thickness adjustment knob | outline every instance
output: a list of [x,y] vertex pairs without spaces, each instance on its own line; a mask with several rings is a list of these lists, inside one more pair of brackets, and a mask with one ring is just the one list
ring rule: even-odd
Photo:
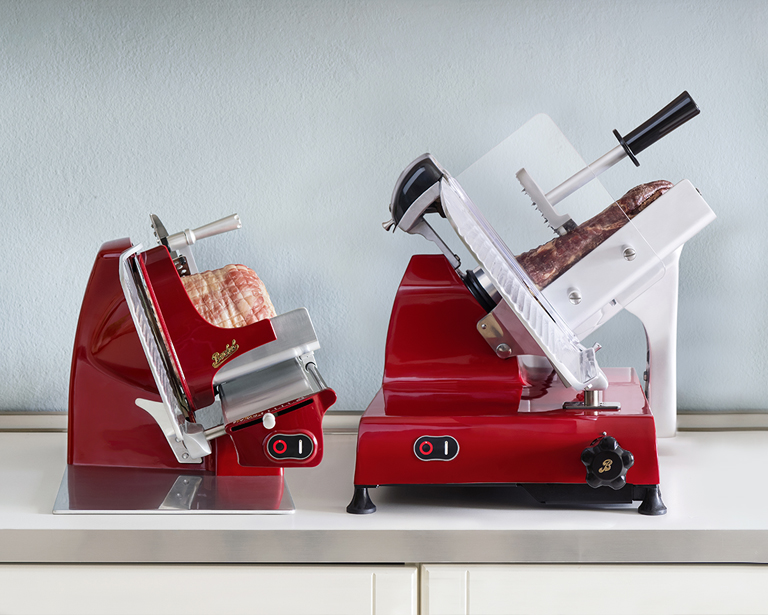
[[612,436],[603,435],[582,452],[581,461],[586,467],[587,474],[586,479],[587,484],[594,488],[607,486],[615,490],[623,488],[626,484],[626,476],[628,469],[635,463],[632,453],[622,448]]

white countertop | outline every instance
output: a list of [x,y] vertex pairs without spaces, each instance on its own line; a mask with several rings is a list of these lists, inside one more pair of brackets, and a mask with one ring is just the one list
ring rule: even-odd
[[327,434],[324,460],[318,468],[285,471],[297,511],[291,515],[55,515],[51,511],[65,467],[66,433],[0,433],[0,562],[390,563],[415,562],[493,563],[568,562],[713,562],[768,563],[768,490],[754,483],[763,467],[762,451],[768,450],[768,431],[733,431],[729,432],[680,432],[676,438],[659,440],[662,495],[669,512],[659,518],[637,514],[637,503],[606,508],[579,508],[536,504],[523,490],[510,487],[379,487],[370,494],[379,511],[371,515],[350,515],[344,511],[352,495],[355,434]]

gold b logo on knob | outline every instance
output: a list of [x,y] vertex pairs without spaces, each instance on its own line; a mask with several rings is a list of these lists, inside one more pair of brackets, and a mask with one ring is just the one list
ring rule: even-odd
[[606,459],[605,461],[604,459],[602,466],[598,471],[600,473],[609,472],[611,468],[613,461],[610,459]]

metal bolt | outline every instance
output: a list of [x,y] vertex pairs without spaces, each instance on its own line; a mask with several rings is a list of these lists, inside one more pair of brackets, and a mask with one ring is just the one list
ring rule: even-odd
[[636,250],[631,246],[625,246],[623,250],[623,255],[624,259],[628,261],[632,261],[635,259],[636,255]]
[[572,304],[577,305],[582,301],[582,295],[578,289],[570,289],[568,296],[569,300]]
[[183,455],[182,453],[182,457],[183,459],[187,459],[189,458],[189,454],[188,453],[184,453]]
[[512,350],[509,345],[505,343],[500,343],[496,348],[496,354],[501,358],[509,358],[512,354]]
[[483,324],[480,325],[481,329],[485,330],[487,327],[487,325],[483,323]]

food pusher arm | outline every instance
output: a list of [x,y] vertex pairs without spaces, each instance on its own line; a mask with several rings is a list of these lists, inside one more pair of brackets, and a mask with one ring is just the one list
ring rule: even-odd
[[167,237],[167,245],[170,250],[178,250],[184,247],[193,245],[197,240],[206,238],[241,228],[242,224],[237,213],[218,220],[207,224],[196,229],[188,229],[174,234]]
[[242,224],[237,213],[233,214],[195,229],[187,229],[169,236],[165,228],[156,215],[150,214],[152,226],[159,241],[169,249],[183,255],[186,260],[188,274],[199,273],[191,248],[195,241],[241,228]]
[[629,157],[635,165],[640,166],[636,156],[657,141],[701,112],[689,93],[685,91],[674,100],[623,138],[616,129],[612,132],[620,142],[617,146],[556,187],[545,194],[525,170],[521,169],[516,176],[549,224],[558,234],[563,235],[577,226],[567,214],[557,214],[553,208],[556,204],[623,159]]

